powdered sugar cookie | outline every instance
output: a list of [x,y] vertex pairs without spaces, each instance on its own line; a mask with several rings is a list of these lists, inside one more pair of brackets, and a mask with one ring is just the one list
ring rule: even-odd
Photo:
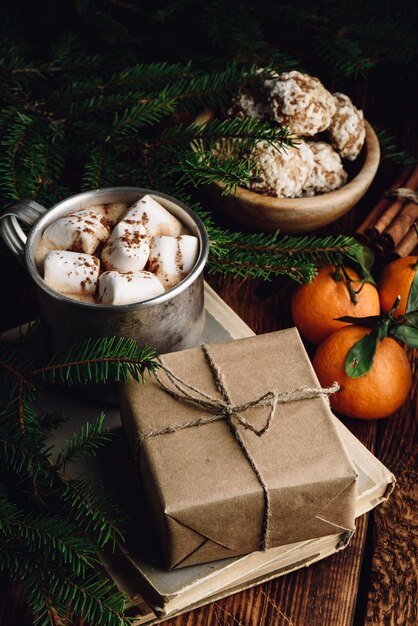
[[295,71],[281,73],[276,80],[268,81],[269,89],[269,100],[275,120],[284,125],[288,125],[296,134],[303,136],[312,136],[328,128],[337,106],[332,95],[317,78]]
[[253,85],[244,87],[236,99],[228,109],[226,114],[230,117],[237,117],[240,119],[244,119],[245,117],[249,117],[253,119],[266,121],[272,118],[271,110],[266,95],[261,86],[258,87]]
[[262,141],[257,144],[250,156],[258,163],[258,176],[252,183],[250,187],[252,191],[278,197],[300,197],[313,168],[314,164],[313,154],[308,144],[302,141],[295,147],[279,150],[272,144]]
[[313,154],[314,164],[310,175],[304,186],[303,193],[304,196],[312,196],[318,194],[327,193],[344,185],[347,180],[347,174],[344,169],[339,154],[328,144],[324,142],[308,142],[310,148]]
[[349,97],[341,93],[335,93],[333,96],[336,107],[336,111],[332,119],[329,129],[330,136],[332,144],[336,147],[342,157],[352,161],[356,159],[360,152],[365,139],[365,128],[363,112],[355,107]]

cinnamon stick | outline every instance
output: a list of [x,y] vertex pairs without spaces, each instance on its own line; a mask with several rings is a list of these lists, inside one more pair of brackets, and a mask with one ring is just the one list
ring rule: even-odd
[[390,256],[390,260],[393,260],[397,258],[402,257],[409,256],[414,250],[418,245],[418,234],[413,224],[406,234],[397,245],[393,251]]
[[[406,203],[402,197],[394,201],[392,200],[389,205],[380,216],[373,227],[368,229],[367,233],[372,240],[377,240],[384,231],[389,228],[393,221],[401,211]],[[405,184],[401,186],[414,190],[418,187],[418,167],[415,167],[411,174],[409,176]],[[405,228],[402,234],[405,234],[407,229]],[[411,225],[412,221],[408,223]]]
[[394,250],[409,231],[411,227],[418,218],[418,205],[414,202],[408,202],[402,209],[398,216],[392,222],[382,235],[381,239],[383,246],[390,250]]
[[[366,231],[373,226],[382,214],[392,202],[392,198],[383,195],[356,231],[356,235],[360,235],[359,240],[366,240],[368,239]],[[403,170],[392,186],[389,191],[394,191],[396,188],[405,186],[411,173],[411,169],[409,168]]]

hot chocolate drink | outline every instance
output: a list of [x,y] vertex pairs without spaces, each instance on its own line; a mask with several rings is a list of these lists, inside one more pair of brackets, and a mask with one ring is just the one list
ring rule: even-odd
[[177,284],[189,274],[196,262],[199,250],[198,239],[190,234],[181,222],[149,195],[145,195],[131,206],[118,203],[86,207],[59,219],[47,227],[43,233],[36,255],[38,268],[47,285],[56,291],[74,299],[93,303],[119,305],[141,302],[160,295]]

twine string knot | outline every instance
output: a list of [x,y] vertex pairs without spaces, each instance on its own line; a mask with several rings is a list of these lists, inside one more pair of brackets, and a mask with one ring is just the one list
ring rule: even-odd
[[[221,420],[226,420],[230,429],[256,475],[263,489],[264,495],[264,512],[262,534],[260,545],[261,549],[266,549],[269,545],[270,495],[266,484],[251,454],[249,447],[242,437],[237,424],[259,437],[268,432],[276,409],[277,404],[282,404],[334,394],[341,387],[335,381],[330,388],[317,388],[303,387],[284,392],[268,391],[257,398],[240,404],[233,404],[227,389],[222,373],[210,355],[207,345],[203,344],[202,348],[214,379],[215,385],[221,397],[215,397],[192,385],[178,376],[169,368],[162,363],[159,367],[165,374],[171,386],[167,385],[156,370],[154,376],[160,388],[177,400],[187,402],[204,409],[205,415],[184,423],[171,425],[139,434],[138,443],[138,451],[143,442],[147,439],[215,422]],[[258,429],[241,414],[252,408],[267,406],[271,409],[263,423]]]

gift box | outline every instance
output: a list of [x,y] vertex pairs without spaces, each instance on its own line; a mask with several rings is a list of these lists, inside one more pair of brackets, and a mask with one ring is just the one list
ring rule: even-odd
[[334,424],[326,391],[321,389],[297,330],[293,329],[168,354],[161,357],[163,367],[143,385],[133,381],[121,386],[121,410],[122,420],[135,452],[135,458],[160,538],[166,564],[170,569],[220,559],[354,529],[356,489],[356,472],[345,451]]

